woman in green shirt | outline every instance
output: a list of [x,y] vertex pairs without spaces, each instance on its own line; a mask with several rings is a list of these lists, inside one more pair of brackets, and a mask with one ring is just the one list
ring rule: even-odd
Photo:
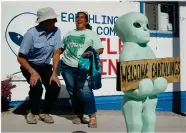
[[61,72],[66,85],[66,87],[71,99],[74,112],[77,116],[72,122],[75,124],[85,123],[84,119],[83,114],[85,114],[89,115],[90,119],[89,124],[88,122],[89,127],[97,127],[96,112],[95,100],[94,95],[91,89],[87,87],[83,87],[85,83],[78,82],[77,84],[78,76],[78,64],[79,60],[82,55],[87,58],[89,58],[91,54],[83,52],[90,46],[91,46],[96,50],[97,50],[98,54],[102,54],[104,48],[99,37],[95,32],[91,30],[91,27],[88,22],[88,14],[84,12],[78,12],[76,18],[75,25],[76,23],[76,29],[73,30],[67,33],[64,37],[62,43],[62,48],[61,53],[63,53],[62,58],[62,72]]

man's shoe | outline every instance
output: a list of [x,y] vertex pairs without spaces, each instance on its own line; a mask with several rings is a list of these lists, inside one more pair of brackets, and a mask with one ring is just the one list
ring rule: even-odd
[[29,112],[26,118],[28,124],[37,124],[37,115],[33,115],[30,111],[30,114]]
[[53,117],[48,114],[39,114],[39,119],[46,123],[47,123],[51,124],[55,122],[54,121]]

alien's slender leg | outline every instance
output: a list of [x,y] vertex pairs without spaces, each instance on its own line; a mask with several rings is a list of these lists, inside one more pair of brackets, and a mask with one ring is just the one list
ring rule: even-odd
[[140,100],[134,100],[134,99],[129,97],[125,95],[123,101],[122,110],[125,120],[127,128],[127,131],[128,133],[133,132],[141,132],[142,128],[142,119],[141,115],[142,111],[142,101]]
[[155,132],[156,116],[156,110],[157,100],[157,96],[152,96],[148,97],[147,101],[145,101],[145,108],[142,114],[142,118],[143,124],[142,132],[151,132],[151,133]]

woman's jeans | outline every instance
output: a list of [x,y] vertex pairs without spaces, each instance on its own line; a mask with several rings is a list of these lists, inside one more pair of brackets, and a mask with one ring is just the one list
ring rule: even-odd
[[[61,73],[65,82],[67,90],[70,96],[72,104],[73,109],[75,114],[79,115],[81,114],[85,114],[89,115],[94,114],[97,110],[96,111],[95,100],[94,95],[91,89],[87,86],[84,87],[85,81],[78,81],[78,68],[74,67],[67,66],[67,65],[62,62],[62,71]],[[85,77],[86,78],[87,78],[86,74]]]

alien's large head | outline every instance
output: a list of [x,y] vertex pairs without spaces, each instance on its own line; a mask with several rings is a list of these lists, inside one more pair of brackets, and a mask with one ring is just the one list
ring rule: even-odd
[[150,34],[148,24],[148,20],[146,16],[141,13],[137,12],[132,12],[127,14],[126,14],[119,17],[116,22],[114,26],[114,31],[115,31],[117,36],[121,39],[123,43],[126,42],[134,42],[142,45],[148,43],[150,39]]

